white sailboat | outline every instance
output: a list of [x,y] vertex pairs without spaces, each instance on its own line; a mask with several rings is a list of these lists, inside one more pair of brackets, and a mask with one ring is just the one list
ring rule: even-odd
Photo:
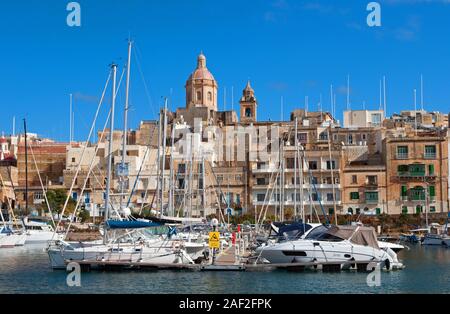
[[[59,240],[52,242],[47,249],[52,269],[64,268],[68,261],[126,261],[132,263],[142,262],[147,264],[163,264],[184,263],[193,264],[196,257],[204,250],[203,245],[189,244],[185,245],[182,241],[172,241],[170,236],[159,238],[152,237],[143,230],[154,226],[161,226],[162,224],[132,217],[131,211],[127,208],[116,210],[110,200],[112,159],[112,145],[113,137],[109,136],[107,175],[105,197],[105,219],[104,238],[102,243],[71,243]],[[110,125],[110,135],[114,129],[114,111],[117,92],[116,87],[117,65],[112,64],[112,95]],[[133,43],[129,42],[129,53],[128,62],[130,62],[131,47]],[[129,71],[126,79],[129,80]],[[187,249],[189,249],[191,254],[188,254]]]

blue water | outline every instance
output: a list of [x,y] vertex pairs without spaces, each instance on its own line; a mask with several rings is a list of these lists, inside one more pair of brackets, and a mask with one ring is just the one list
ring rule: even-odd
[[214,293],[236,294],[249,293],[345,293],[450,293],[450,249],[438,247],[429,247],[413,246],[410,251],[405,250],[398,255],[407,267],[402,271],[381,272],[381,287],[369,287],[366,283],[367,274],[352,272],[326,273],[318,272],[289,272],[285,271],[265,272],[200,272],[178,271],[120,272],[99,272],[81,273],[81,287],[67,287],[66,282],[67,273],[63,271],[54,271],[49,268],[48,257],[41,246],[27,246],[13,249],[0,249],[0,293],[158,293],[167,294],[186,293],[191,294]]

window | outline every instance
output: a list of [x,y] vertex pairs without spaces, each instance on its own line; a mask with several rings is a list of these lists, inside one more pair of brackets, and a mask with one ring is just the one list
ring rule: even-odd
[[416,214],[421,214],[423,211],[423,206],[419,205],[417,205],[416,208]]
[[257,194],[257,201],[260,202],[264,202],[265,200],[265,194]]
[[409,166],[409,171],[411,176],[418,176],[422,177],[425,176],[425,165],[421,164],[414,164]]
[[361,212],[360,208],[356,208],[356,213],[358,216]]
[[366,179],[367,184],[372,185],[377,185],[378,183],[377,176],[367,176]]
[[279,193],[275,193],[273,196],[273,200],[278,202],[279,200],[280,202],[281,197],[280,199],[280,194]]
[[435,213],[436,211],[436,207],[434,206],[430,206],[430,211],[431,213]]
[[207,96],[208,94],[208,101],[212,101],[212,93],[210,92],[208,92]]
[[236,194],[236,199],[235,203],[239,205],[241,204],[241,198],[240,194]]
[[435,170],[435,168],[433,164],[430,164],[428,168],[429,172],[429,175],[432,176],[435,174],[434,168]]
[[246,108],[245,111],[245,117],[249,117],[248,118],[252,117],[252,112],[251,108]]
[[333,161],[327,161],[327,170],[336,169],[336,163],[333,159]]
[[43,197],[43,193],[41,192],[35,192],[34,195],[34,200],[41,200],[45,197]]
[[312,201],[318,201],[319,199],[318,194],[316,193],[312,193],[311,197],[312,199]]
[[350,199],[353,200],[359,200],[359,192],[351,192],[350,195]]
[[425,158],[431,159],[435,159],[436,157],[436,146],[434,145],[429,145],[425,146]]
[[218,183],[222,183],[223,181],[223,175],[217,175],[217,181]]
[[317,161],[309,161],[308,164],[309,170],[316,170],[318,169],[318,165]]
[[242,176],[239,174],[235,176],[235,180],[239,182],[242,180]]
[[369,203],[378,203],[378,192],[366,192],[365,194],[366,198],[366,202]]
[[362,134],[362,139],[364,142],[367,138],[366,134]]
[[333,208],[329,208],[328,211],[329,215],[334,215],[334,209]]
[[298,142],[302,144],[306,144],[307,142],[308,134],[306,133],[299,133],[298,136]]
[[185,173],[186,169],[186,164],[179,164],[178,167],[178,173]]
[[357,175],[352,175],[352,184],[357,184]]
[[401,189],[401,197],[402,199],[406,199],[408,195],[408,191],[407,186],[402,186]]
[[87,204],[90,204],[90,193],[88,192],[86,192],[84,196],[85,198],[84,202]]
[[354,135],[350,134],[348,136],[348,144],[353,144],[353,136]]
[[295,167],[295,159],[293,158],[287,158],[286,163],[287,163],[286,167],[288,168],[286,169],[294,169]]
[[318,178],[316,177],[312,177],[312,179],[311,183],[314,184],[318,184]]
[[397,149],[397,158],[400,159],[407,159],[408,157],[408,146],[398,146]]
[[197,91],[197,101],[201,101],[202,99],[202,95],[200,91]]
[[324,131],[325,132],[321,132],[319,136],[319,139],[322,141],[327,141],[328,139],[328,132]]
[[412,189],[411,190],[411,197],[413,201],[425,201],[425,189],[422,187],[419,186]]
[[376,213],[377,215],[381,215],[381,209],[380,208],[376,208]]
[[203,179],[201,178],[199,178],[198,183],[198,187],[199,189],[203,189],[204,187],[203,183]]
[[72,199],[76,201],[77,201],[78,196],[77,192],[73,192],[72,195]]
[[372,114],[371,117],[372,126],[380,126],[382,121],[381,122],[382,118],[380,113],[375,113],[377,114]]
[[72,163],[75,163],[76,161],[76,160],[73,156],[72,158]]
[[327,193],[327,201],[329,201],[329,202],[334,200],[334,198],[333,193]]
[[349,215],[353,215],[353,209],[352,208],[348,208],[347,212]]
[[399,165],[398,168],[398,175],[401,176],[408,175],[409,173],[409,166],[407,165]]
[[266,185],[266,179],[264,178],[257,178],[257,185]]
[[436,197],[436,195],[435,186],[429,186],[429,196],[432,198]]
[[185,181],[182,177],[181,179],[178,179],[178,188],[180,189],[184,189],[185,187]]
[[406,206],[402,206],[402,214],[408,214],[408,207]]

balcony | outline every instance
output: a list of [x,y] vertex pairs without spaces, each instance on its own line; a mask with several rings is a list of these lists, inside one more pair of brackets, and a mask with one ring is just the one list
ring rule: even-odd
[[435,159],[437,158],[437,154],[435,153],[425,153],[424,155],[424,159]]

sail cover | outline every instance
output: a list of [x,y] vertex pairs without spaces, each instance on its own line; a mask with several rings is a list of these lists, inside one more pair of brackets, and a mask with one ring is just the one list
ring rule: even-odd
[[328,233],[334,235],[343,239],[346,239],[355,244],[367,246],[370,246],[374,248],[379,249],[377,237],[375,231],[374,227],[352,226],[331,226],[328,231]]
[[152,227],[162,226],[164,224],[149,221],[139,220],[127,220],[123,221],[113,220],[109,220],[105,223],[109,229],[140,229]]

